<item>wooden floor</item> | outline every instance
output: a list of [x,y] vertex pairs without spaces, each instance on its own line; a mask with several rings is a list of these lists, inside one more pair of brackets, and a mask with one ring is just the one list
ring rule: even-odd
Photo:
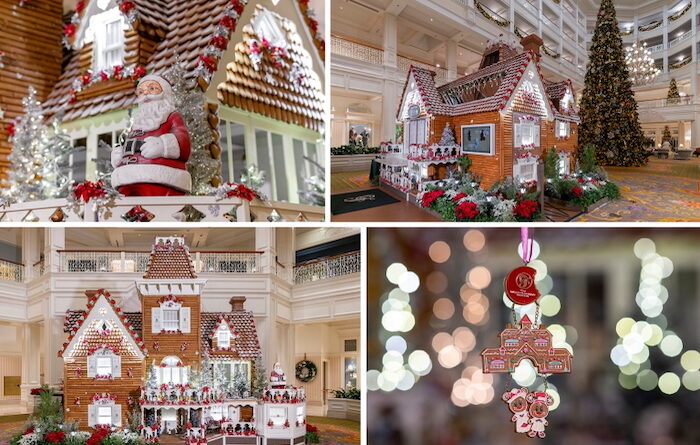
[[[381,187],[382,191],[395,198],[400,200],[400,203],[391,204],[338,215],[331,215],[332,222],[435,222],[440,220],[432,215],[413,204],[406,202],[403,196],[388,187]],[[363,190],[369,190],[376,189],[376,187]],[[364,189],[356,189],[352,191],[359,191]]]

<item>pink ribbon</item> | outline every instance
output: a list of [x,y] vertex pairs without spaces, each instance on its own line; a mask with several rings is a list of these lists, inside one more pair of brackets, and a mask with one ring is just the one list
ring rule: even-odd
[[533,248],[533,239],[530,235],[528,227],[521,227],[521,236],[522,254],[522,258],[523,264],[528,264],[531,260]]

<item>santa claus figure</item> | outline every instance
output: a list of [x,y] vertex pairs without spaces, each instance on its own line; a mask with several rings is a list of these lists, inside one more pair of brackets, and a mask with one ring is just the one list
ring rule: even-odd
[[123,146],[117,146],[112,150],[111,161],[114,168],[111,179],[112,185],[125,196],[168,196],[183,195],[191,191],[191,178],[186,166],[190,153],[190,139],[184,120],[174,107],[172,88],[166,80],[156,75],[147,75],[140,80],[136,90],[139,106],[133,117],[133,125]]
[[274,365],[270,375],[270,382],[272,387],[278,387],[282,386],[282,387],[286,386],[286,377],[284,372],[279,362],[274,364]]

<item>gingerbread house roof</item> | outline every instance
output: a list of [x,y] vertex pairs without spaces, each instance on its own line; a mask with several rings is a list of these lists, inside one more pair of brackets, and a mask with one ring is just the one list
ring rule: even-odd
[[[475,72],[438,87],[435,83],[435,73],[427,69],[411,66],[408,75],[409,81],[412,75],[416,83],[427,112],[434,115],[457,116],[483,112],[502,111],[510,100],[528,65],[533,64],[545,88],[545,96],[549,106],[557,118],[561,115],[552,103],[552,94],[559,94],[559,87],[548,89],[542,76],[535,55],[532,51],[525,51],[485,67]],[[458,103],[447,103],[446,98],[461,98],[461,91],[473,85],[479,85],[487,82],[497,82],[498,86],[493,95],[474,100]],[[578,116],[574,113],[565,116],[567,120],[577,121]],[[408,80],[404,89],[404,96],[409,82]]]
[[[239,17],[235,10],[237,6],[241,11],[247,2],[231,0],[184,1],[174,0],[132,0],[135,6],[137,19],[126,32],[125,65],[141,64],[148,72],[162,73],[173,65],[177,56],[187,72],[196,72],[199,83],[205,88],[209,88],[210,74],[203,70],[201,58],[206,55],[218,66],[222,52],[211,46],[212,38],[216,36],[223,19],[234,17],[234,28]],[[227,79],[229,94],[222,101],[228,105],[257,113],[292,124],[317,129],[322,115],[323,96],[316,84],[318,77],[311,69],[307,68],[307,80],[298,85],[287,85],[280,79],[271,83],[260,80],[266,78],[255,73],[245,61],[241,62],[237,44],[235,65],[235,80]],[[70,102],[75,83],[90,65],[86,63],[92,51],[74,50],[64,70],[45,103],[48,113],[55,113],[64,108],[63,122],[86,118],[113,111],[130,108],[136,105],[136,97],[133,91],[133,83],[129,80],[103,82],[88,88],[76,96],[77,100]],[[304,49],[298,38],[294,43],[294,58]]]
[[155,244],[151,253],[144,277],[146,279],[193,279],[197,278],[195,274],[192,260],[188,248],[183,244],[176,245],[174,244]]
[[[88,355],[96,345],[120,349],[129,344],[133,347],[133,353],[138,356],[146,357],[148,353],[139,333],[108,292],[100,289],[89,298],[87,305],[87,310],[67,311],[63,331],[69,333],[69,337],[58,352],[58,357],[62,356],[69,349],[72,356]],[[105,319],[115,330],[100,334],[94,328],[94,324]],[[99,313],[95,314],[93,310],[99,306]]]
[[[261,40],[249,23],[243,27],[243,41],[236,44],[234,60],[226,65],[226,80],[217,86],[218,99],[227,105],[266,116],[271,118],[318,131],[322,129],[324,121],[324,101],[320,79],[312,68],[311,56],[304,46],[293,22],[277,14],[273,13],[281,25],[287,44],[288,60],[281,65],[276,66],[268,57],[263,57],[258,65],[254,64],[249,54],[251,43]],[[253,21],[264,9],[258,5],[253,16]]]
[[249,311],[236,311],[227,313],[201,313],[201,343],[202,351],[209,352],[212,350],[211,341],[214,330],[218,327],[222,318],[228,322],[235,330],[234,344],[231,355],[241,359],[252,360],[262,356],[253,313]]

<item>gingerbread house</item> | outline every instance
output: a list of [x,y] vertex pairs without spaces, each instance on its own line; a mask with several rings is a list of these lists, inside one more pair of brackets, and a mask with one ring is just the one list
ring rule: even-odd
[[522,360],[527,359],[531,361],[540,374],[563,373],[569,373],[571,369],[572,354],[565,348],[552,348],[552,333],[543,325],[534,328],[529,317],[525,315],[522,319],[518,328],[514,327],[510,324],[499,335],[501,343],[500,348],[487,348],[482,351],[483,368],[484,372],[495,373],[512,373]]
[[[108,172],[109,150],[100,147],[100,141],[114,147],[129,121],[129,110],[137,105],[133,81],[146,73],[164,74],[178,59],[206,96],[206,114],[212,141],[207,148],[213,158],[221,160],[221,170],[212,181],[212,185],[239,181],[247,166],[254,164],[267,173],[268,183],[264,191],[272,200],[298,202],[298,190],[304,189],[304,177],[315,171],[304,157],[323,163],[322,134],[324,123],[323,65],[324,43],[308,2],[300,0],[259,4],[254,0],[177,1],[173,0],[84,0],[73,2],[75,9],[66,15],[68,23],[63,24],[61,2],[28,2],[20,8],[15,0],[0,0],[0,11],[12,18],[12,29],[18,34],[6,48],[5,67],[0,70],[0,103],[6,111],[3,122],[7,125],[22,112],[21,98],[27,95],[27,85],[35,86],[49,116],[63,112],[63,125],[75,145],[85,146],[87,151],[75,153],[69,161],[74,181],[92,180]],[[9,154],[7,135],[3,132],[0,142],[0,153]],[[42,44],[26,45],[30,36]],[[65,60],[62,64],[62,45],[65,49]]]
[[[541,39],[533,34],[521,40],[522,51],[516,50],[515,46],[501,41],[489,45],[484,52],[479,69],[475,72],[440,86],[435,84],[435,73],[423,68],[412,66],[409,70],[398,113],[398,119],[403,125],[403,144],[390,146],[387,151],[386,169],[392,170],[390,177],[394,182],[419,192],[428,184],[445,178],[454,167],[459,156],[468,155],[472,161],[472,170],[483,178],[483,186],[487,188],[496,182],[510,176],[525,181],[536,180],[536,165],[545,150],[555,145],[560,155],[560,169],[564,174],[571,170],[577,148],[577,128],[579,120],[575,107],[574,92],[571,81],[550,82],[543,77],[539,66]],[[446,126],[454,130],[456,144],[445,146],[440,145]]]
[[[58,354],[64,358],[65,420],[78,421],[83,428],[124,428],[135,415],[141,419],[139,428],[146,442],[155,442],[164,435],[190,443],[218,442],[227,444],[268,442],[272,438],[274,443],[297,443],[305,434],[305,394],[303,389],[273,382],[256,397],[253,386],[255,367],[262,355],[252,312],[244,310],[245,297],[231,298],[231,312],[201,312],[201,292],[207,280],[196,277],[188,248],[181,237],[158,237],[153,247],[144,278],[136,283],[141,300],[141,312],[124,313],[106,290],[88,292],[87,310],[68,311],[64,329],[70,336]],[[272,372],[275,380],[280,372]]]

